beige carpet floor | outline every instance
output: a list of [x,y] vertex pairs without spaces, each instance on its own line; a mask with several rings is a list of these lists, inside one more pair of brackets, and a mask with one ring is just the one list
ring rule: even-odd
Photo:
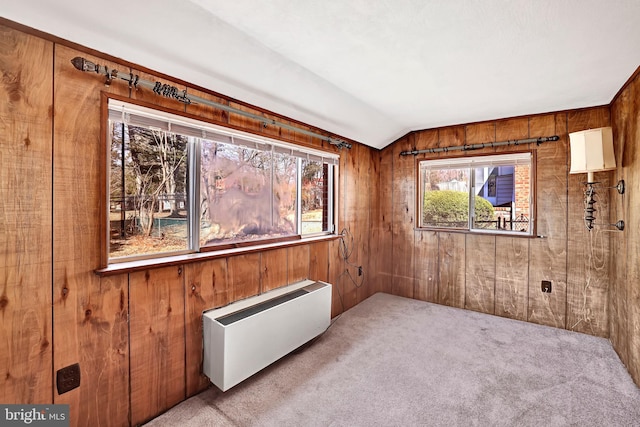
[[640,426],[640,390],[633,382],[608,340],[562,330],[379,293],[343,314],[329,330],[311,345],[284,358],[225,393],[213,387],[185,401],[148,423],[149,427],[174,426],[545,426]]

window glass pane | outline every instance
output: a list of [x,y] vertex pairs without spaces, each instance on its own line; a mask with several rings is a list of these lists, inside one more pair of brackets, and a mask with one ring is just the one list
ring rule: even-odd
[[329,219],[330,215],[329,210],[329,180],[330,166],[320,161],[306,160],[302,160],[302,189],[301,194],[302,199],[301,203],[302,211],[302,229],[301,234],[309,234],[329,231],[331,225]]
[[297,169],[298,159],[292,156],[280,153],[273,153],[274,178],[273,189],[276,213],[274,229],[281,235],[288,235],[296,233],[296,225],[297,221],[296,217],[297,205]]
[[187,202],[187,137],[168,132],[129,125],[118,122],[110,122],[111,147],[109,208],[110,244],[109,257],[113,258],[173,252],[188,249]]
[[476,193],[474,203],[474,214],[472,228],[481,229],[491,229],[495,230],[499,229],[500,223],[500,215],[497,210],[511,205],[513,189],[512,183],[513,174],[506,173],[500,174],[500,170],[504,167],[477,167],[473,170],[474,176]]
[[472,229],[484,229],[529,232],[530,206],[530,164],[520,164],[511,166],[479,167],[474,168],[474,176],[476,193],[474,210],[475,214],[472,225]]
[[200,241],[201,246],[278,237],[295,234],[296,176],[296,159],[284,154],[274,154],[270,151],[265,151],[208,140],[201,140],[201,168],[200,197],[201,204]]
[[447,169],[435,169],[427,168],[423,162],[420,169],[422,212],[422,225],[428,227],[451,228],[468,228],[469,212],[469,168]]

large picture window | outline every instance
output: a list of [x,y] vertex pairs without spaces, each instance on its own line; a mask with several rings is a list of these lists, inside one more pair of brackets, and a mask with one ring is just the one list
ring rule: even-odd
[[532,235],[534,217],[533,167],[532,152],[521,153],[442,159],[420,161],[418,166],[419,192],[418,200],[419,226],[425,228],[455,229],[472,231]]
[[109,258],[111,262],[228,247],[299,238],[334,232],[334,185],[338,156],[333,154],[272,140],[123,102],[109,99],[108,135],[110,151],[108,188]]

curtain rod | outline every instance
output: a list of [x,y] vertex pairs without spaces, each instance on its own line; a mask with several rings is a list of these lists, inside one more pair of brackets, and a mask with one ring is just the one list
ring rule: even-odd
[[465,145],[446,147],[442,147],[420,150],[404,151],[399,154],[403,156],[412,155],[416,155],[424,153],[436,153],[454,151],[460,150],[465,151],[480,149],[487,147],[493,147],[513,145],[522,145],[535,143],[539,145],[545,142],[558,141],[560,136],[554,135],[554,136],[513,140]]
[[93,72],[106,76],[105,85],[109,86],[114,79],[119,79],[129,83],[129,88],[136,88],[140,86],[148,88],[158,95],[174,99],[185,104],[203,104],[229,112],[254,119],[263,123],[265,127],[269,124],[317,138],[336,146],[340,149],[344,148],[351,149],[353,145],[340,139],[334,138],[271,119],[222,104],[199,97],[195,95],[188,94],[186,89],[181,91],[177,87],[162,83],[158,81],[150,81],[139,78],[139,75],[131,73],[122,73],[116,69],[109,69],[106,65],[102,66],[94,63],[82,57],[76,57],[70,61],[76,69],[85,72]]

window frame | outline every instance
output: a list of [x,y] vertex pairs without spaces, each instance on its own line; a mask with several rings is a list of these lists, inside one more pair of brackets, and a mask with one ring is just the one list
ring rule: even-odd
[[[536,168],[537,161],[536,150],[531,150],[484,153],[470,156],[430,157],[417,158],[415,163],[416,177],[416,230],[443,232],[466,233],[497,235],[503,235],[514,237],[532,238],[537,236],[537,213]],[[475,183],[475,169],[491,163],[489,158],[500,161],[499,157],[519,156],[517,155],[529,154],[530,158],[529,169],[530,178],[529,193],[529,229],[526,233],[520,231],[501,229],[489,229],[473,228],[473,222],[475,196],[478,190]],[[444,165],[455,166],[459,163],[460,169],[469,168],[469,184],[468,188],[469,198],[469,214],[466,227],[452,228],[425,225],[423,221],[424,193],[422,188],[421,167],[422,162],[440,162]]]
[[[335,236],[338,225],[338,191],[340,155],[330,152],[317,148],[293,143],[274,137],[269,137],[248,132],[231,125],[222,125],[206,118],[103,92],[101,102],[101,142],[104,149],[105,157],[102,161],[101,186],[104,190],[101,202],[105,204],[100,213],[102,226],[101,239],[101,262],[102,270],[108,270],[110,266],[141,262],[154,262],[162,264],[178,257],[211,254],[237,248],[245,248],[250,251],[255,247],[269,246],[281,244],[291,244],[297,241],[314,240],[318,238]],[[201,166],[200,139],[207,138],[188,135],[189,139],[195,138],[197,141],[188,145],[187,154],[187,187],[189,212],[187,222],[188,235],[185,239],[188,249],[117,257],[111,257],[110,187],[112,138],[110,125],[114,108],[111,103],[126,105],[139,111],[147,111],[160,117],[167,117],[167,121],[181,122],[194,128],[206,128],[218,134],[224,134],[256,143],[256,148],[260,145],[275,147],[282,152],[297,157],[296,166],[296,230],[293,235],[281,236],[237,242],[224,242],[214,245],[201,245],[199,239],[200,194]],[[329,230],[312,233],[302,234],[301,177],[302,153],[308,159],[328,164],[326,185],[328,194],[327,211],[327,226]]]

